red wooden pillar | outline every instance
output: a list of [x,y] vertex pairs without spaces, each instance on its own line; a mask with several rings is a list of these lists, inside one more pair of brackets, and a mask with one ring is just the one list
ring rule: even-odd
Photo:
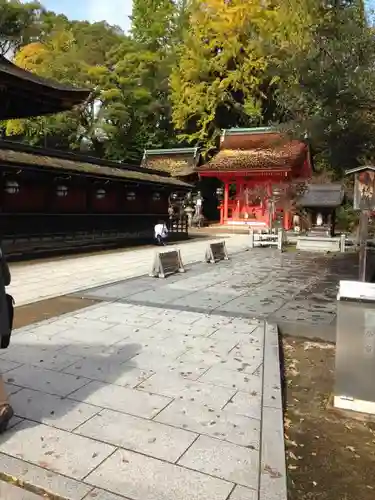
[[289,210],[285,210],[284,212],[283,223],[284,221],[283,227],[284,225],[284,230],[288,230],[291,229],[291,214]]
[[228,210],[229,192],[229,183],[226,181],[224,185],[224,197],[223,216],[223,223],[227,222],[228,218]]
[[244,181],[241,177],[237,182],[237,191],[238,195],[237,196],[238,202],[237,206],[238,208],[238,212],[237,216],[240,217],[244,204]]
[[266,190],[267,190],[267,194],[266,209],[265,213],[267,214],[267,217],[269,229],[271,229],[272,224],[273,220],[273,214],[271,213],[272,207],[271,200],[272,202],[272,187],[271,183],[267,183]]
[[222,202],[219,207],[220,211],[220,224],[223,225],[224,223],[224,207],[223,202]]

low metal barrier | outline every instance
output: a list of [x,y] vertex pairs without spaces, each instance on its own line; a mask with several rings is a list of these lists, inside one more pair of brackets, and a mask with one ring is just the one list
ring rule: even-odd
[[210,243],[207,248],[205,258],[206,262],[210,263],[214,263],[218,262],[222,260],[229,260],[228,252],[227,251],[225,241],[220,242]]
[[184,273],[185,271],[182,261],[180,250],[171,250],[173,251],[159,252],[156,253],[151,273],[150,274],[151,277],[165,278],[166,276],[177,273],[177,272]]

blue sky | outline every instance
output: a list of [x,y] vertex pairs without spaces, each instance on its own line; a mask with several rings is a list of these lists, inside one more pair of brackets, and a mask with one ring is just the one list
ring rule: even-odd
[[59,13],[63,13],[71,19],[97,21],[106,20],[108,23],[121,26],[124,30],[128,29],[130,24],[129,17],[131,13],[132,4],[132,0],[41,0],[41,3],[48,9]]
[[[58,13],[63,13],[72,19],[95,21],[107,20],[108,23],[121,26],[126,31],[130,25],[129,17],[131,13],[132,4],[132,0],[40,0],[45,7]],[[367,8],[375,11],[375,0],[366,0]]]

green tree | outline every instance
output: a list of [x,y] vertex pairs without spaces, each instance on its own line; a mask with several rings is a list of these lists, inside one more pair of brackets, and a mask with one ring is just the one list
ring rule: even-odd
[[40,2],[34,1],[23,3],[19,0],[0,0],[0,54],[5,55],[10,55],[21,46],[28,43],[32,40],[36,33],[35,27],[41,8]]
[[289,128],[294,133],[308,132],[315,154],[315,164],[319,170],[331,170],[336,178],[341,178],[345,169],[355,167],[362,161],[375,159],[375,144],[373,139],[375,132],[375,40],[374,31],[366,24],[363,11],[363,1],[337,2],[332,6],[324,7],[316,1],[314,15],[309,29],[312,43],[289,54],[278,68],[281,77],[278,92],[278,102],[286,117],[290,122]]
[[101,89],[99,98],[101,102],[101,127],[106,138],[104,147],[106,156],[115,159],[133,161],[140,160],[144,147],[163,147],[170,146],[174,132],[171,123],[168,99],[168,84],[169,68],[164,64],[165,60],[159,53],[149,50],[145,50],[133,40],[128,40],[109,54],[107,68],[97,68],[93,70],[97,76],[97,85]]
[[170,46],[174,34],[176,17],[178,13],[176,2],[169,0],[133,0],[132,17],[131,16],[132,26],[132,35],[135,40],[141,44],[145,45],[149,50],[164,50]]
[[[90,78],[90,71],[91,67],[82,57],[82,51],[75,39],[72,31],[63,30],[54,32],[46,42],[35,42],[25,46],[16,53],[15,60],[16,64],[43,77],[54,79],[62,83],[73,84],[79,87],[93,87]],[[94,150],[100,150],[101,142],[95,140],[95,116],[93,112],[95,93],[92,94],[92,101],[76,108],[71,111],[51,116],[22,120],[12,120],[7,123],[6,131],[8,135],[18,135],[28,142],[34,145],[42,145],[64,149],[69,148],[79,148],[84,137],[91,137]]]

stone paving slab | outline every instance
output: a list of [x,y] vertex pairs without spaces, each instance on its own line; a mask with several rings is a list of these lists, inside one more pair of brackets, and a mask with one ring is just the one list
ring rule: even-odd
[[77,389],[87,384],[89,380],[67,374],[55,372],[51,370],[47,370],[37,367],[28,365],[24,365],[7,372],[5,377],[5,381],[22,387],[32,388],[44,392],[61,396],[65,396]]
[[114,410],[146,418],[151,418],[156,415],[170,403],[173,399],[163,396],[155,395],[144,392],[126,388],[115,385],[98,382],[90,382],[86,386],[70,395],[72,400],[88,403],[100,407]]
[[91,419],[81,426],[75,431],[81,435],[100,440],[113,445],[173,463],[177,461],[182,454],[191,446],[198,436],[197,434],[152,421],[108,410],[103,410],[102,412]]
[[41,500],[42,496],[35,494],[24,489],[8,483],[0,481],[0,498],[6,500]]
[[82,479],[115,451],[115,447],[41,424],[37,424],[25,420],[0,437],[0,449],[3,453],[20,458],[24,460],[75,479]]
[[190,448],[178,463],[186,467],[233,482],[237,484],[249,487],[256,491],[258,489],[259,471],[259,452],[255,449],[238,446],[205,436],[200,436]]
[[22,389],[12,396],[12,405],[15,412],[20,417],[25,418],[67,431],[72,431],[87,420],[95,415],[100,411],[97,407],[82,403],[78,405],[73,401],[56,396],[37,391],[26,389]]
[[95,489],[90,492],[85,498],[85,500],[124,500],[125,497],[116,495],[107,491],[95,488]]
[[[91,486],[84,483],[52,471],[37,465],[34,465],[19,458],[0,453],[0,471],[10,477],[15,477],[24,483],[31,485],[37,488],[71,500],[82,500],[89,493],[94,490]],[[9,500],[5,496],[3,500]]]
[[259,421],[255,419],[251,419],[231,412],[231,408],[219,411],[205,405],[201,405],[194,402],[186,402],[176,400],[157,416],[155,420],[162,423],[176,427],[186,429],[201,434],[210,436],[220,440],[224,440],[241,446],[259,449],[260,443],[260,429],[261,425]]
[[216,500],[226,500],[233,487],[232,483],[198,472],[172,464],[124,450],[119,450],[87,477],[88,483],[111,490],[116,493],[122,494],[134,500],[201,500],[205,499]]

